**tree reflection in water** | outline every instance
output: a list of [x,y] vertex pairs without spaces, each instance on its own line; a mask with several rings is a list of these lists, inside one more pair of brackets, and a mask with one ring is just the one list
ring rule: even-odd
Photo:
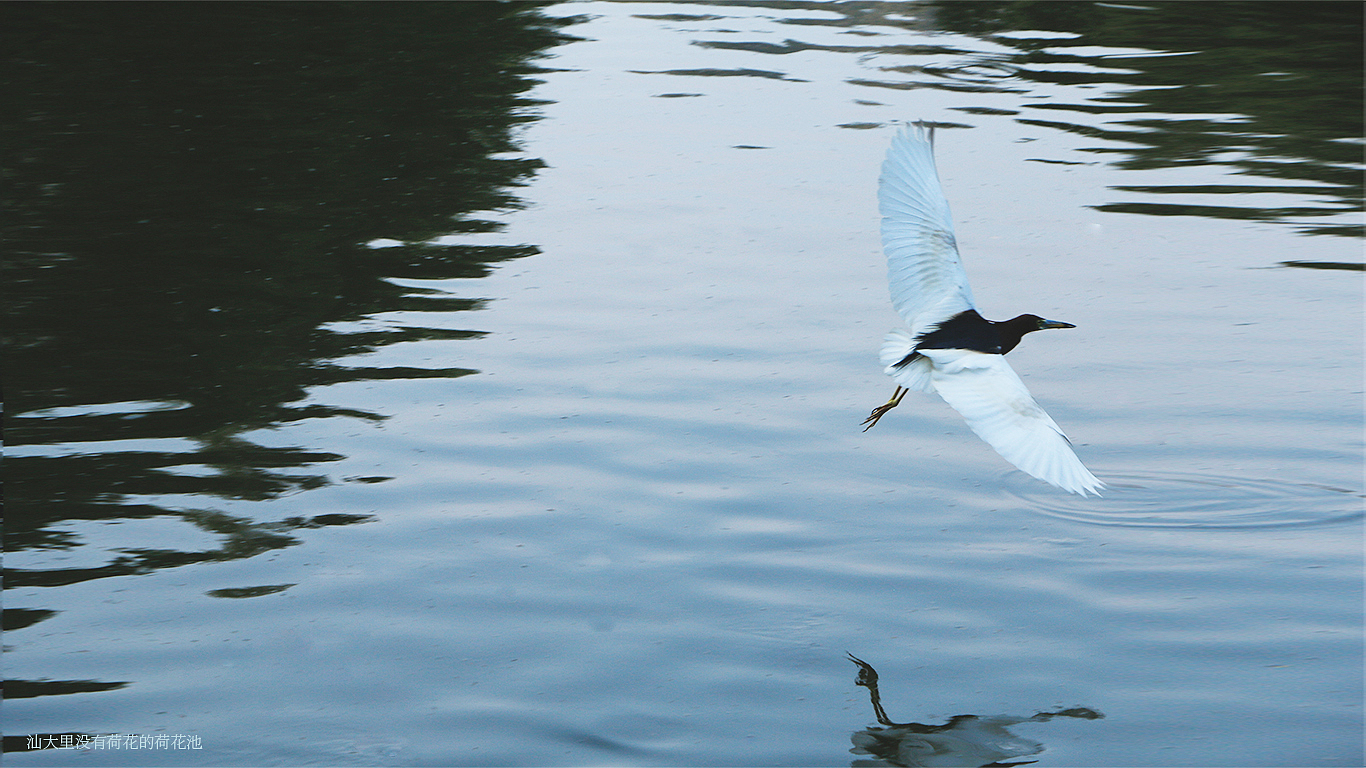
[[[821,9],[842,16],[801,21],[831,27],[907,27],[929,33],[951,32],[978,38],[990,45],[958,47],[950,36],[852,44],[703,39],[699,46],[781,55],[807,50],[839,51],[864,56],[873,72],[850,83],[876,89],[1028,94],[1018,109],[966,106],[954,108],[969,114],[1012,115],[1018,122],[1085,136],[1098,144],[1080,150],[1121,168],[1138,170],[1214,166],[1209,178],[1240,177],[1240,183],[1182,183],[1112,186],[1121,199],[1095,205],[1098,210],[1130,214],[1255,220],[1288,224],[1303,234],[1360,237],[1363,183],[1360,165],[1363,128],[1363,4],[1355,3],[1198,2],[1131,4],[1052,2],[963,2],[940,0],[926,3],[829,4]],[[1312,202],[1279,206],[1261,201],[1308,193]],[[1078,160],[1039,156],[1035,161],[1076,165]]]
[[[483,302],[413,283],[488,275],[494,264],[535,254],[534,245],[437,245],[436,238],[497,231],[490,214],[520,207],[513,191],[543,164],[517,153],[516,126],[534,119],[535,60],[569,37],[534,4],[447,3],[396,5],[284,4],[7,6],[2,26],[8,57],[5,136],[17,151],[7,166],[5,286],[6,588],[56,586],[207,562],[248,558],[299,543],[304,530],[366,522],[368,515],[335,514],[267,520],[277,507],[217,509],[214,502],[266,501],[335,483],[319,466],[346,457],[312,447],[262,444],[266,431],[301,420],[337,417],[379,421],[387,414],[326,404],[322,386],[379,379],[454,378],[476,372],[466,367],[419,368],[354,361],[398,342],[477,338],[459,314]],[[124,685],[82,681],[6,681],[6,694],[31,696]],[[27,629],[55,612],[11,603],[5,629]],[[247,598],[289,588],[271,583],[210,591],[213,597]],[[92,542],[92,533],[116,531],[128,540]],[[383,477],[347,477],[345,482],[383,482]]]

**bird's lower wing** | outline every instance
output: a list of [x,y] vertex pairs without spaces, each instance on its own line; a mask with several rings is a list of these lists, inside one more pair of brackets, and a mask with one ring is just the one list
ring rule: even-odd
[[962,350],[921,350],[935,361],[932,384],[946,402],[963,416],[972,430],[1008,461],[1031,476],[1076,494],[1098,493],[1103,484],[1078,459],[1064,433],[1037,403],[1003,356]]

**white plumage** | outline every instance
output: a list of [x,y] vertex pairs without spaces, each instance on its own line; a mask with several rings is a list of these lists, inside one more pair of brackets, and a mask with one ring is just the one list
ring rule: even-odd
[[[888,260],[892,304],[911,329],[890,331],[879,355],[887,372],[899,386],[891,401],[875,410],[866,422],[870,427],[909,390],[936,392],[965,418],[970,428],[1009,462],[1034,477],[1077,494],[1098,493],[1103,484],[1082,465],[1061,429],[1037,403],[1001,354],[963,348],[917,348],[918,344],[931,343],[922,338],[959,314],[977,310],[956,246],[949,207],[940,185],[933,158],[933,128],[921,122],[898,131],[883,165],[879,193],[883,243]],[[1033,318],[1041,322],[1027,331],[1069,325]]]

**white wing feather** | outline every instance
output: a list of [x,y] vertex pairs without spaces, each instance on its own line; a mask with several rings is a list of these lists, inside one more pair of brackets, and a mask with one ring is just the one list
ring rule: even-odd
[[898,385],[910,390],[932,393],[935,391],[931,380],[932,362],[928,357],[920,357],[905,365],[897,365],[915,350],[916,342],[914,337],[905,330],[893,329],[886,336],[879,354],[886,373],[894,379]]
[[971,429],[1008,461],[1029,475],[1068,491],[1085,496],[1088,492],[1098,495],[1103,485],[1078,459],[1064,433],[1031,396],[1024,384],[1002,356],[958,349],[931,349],[920,351],[934,362],[930,376],[934,390],[964,417]]
[[894,307],[917,336],[960,312],[976,308],[957,249],[950,211],[938,178],[933,156],[933,128],[921,122],[904,127],[894,138],[882,167],[879,190],[879,209],[882,216],[882,238],[889,265],[889,283]]

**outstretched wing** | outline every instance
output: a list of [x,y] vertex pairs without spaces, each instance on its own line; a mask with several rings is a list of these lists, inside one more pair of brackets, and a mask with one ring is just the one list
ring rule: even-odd
[[949,207],[941,188],[933,158],[933,126],[918,122],[902,128],[894,138],[882,167],[879,190],[879,209],[882,216],[882,240],[888,260],[890,289],[894,307],[917,336],[958,313],[976,308],[957,249]]
[[1036,402],[1003,356],[956,349],[940,350],[921,350],[936,363],[932,373],[933,386],[946,401],[965,418],[970,428],[1008,461],[1031,476],[1076,494],[1098,493],[1104,486],[1079,460],[1061,429]]

